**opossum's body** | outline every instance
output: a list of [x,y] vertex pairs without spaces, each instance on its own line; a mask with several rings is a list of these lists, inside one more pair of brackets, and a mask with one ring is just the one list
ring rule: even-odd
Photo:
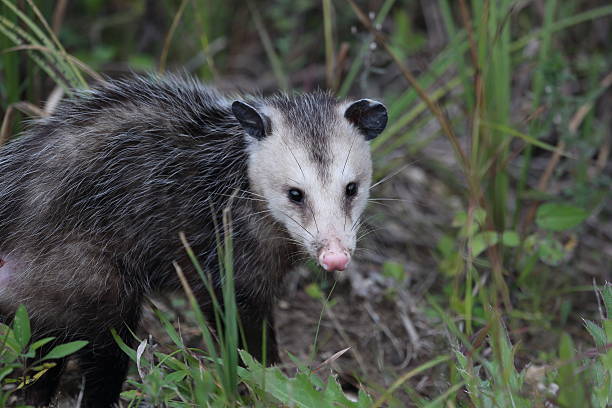
[[[172,262],[178,262],[204,308],[210,310],[208,293],[190,264],[178,236],[182,231],[204,267],[219,288],[215,226],[220,230],[222,210],[231,208],[237,305],[250,352],[260,357],[262,327],[272,325],[271,307],[284,274],[306,251],[328,270],[345,268],[354,247],[354,227],[364,207],[371,176],[371,166],[366,142],[384,129],[387,114],[382,105],[364,99],[349,106],[324,93],[249,99],[239,103],[193,81],[173,78],[136,78],[126,81],[112,81],[61,104],[51,117],[38,121],[26,134],[0,149],[0,316],[7,321],[20,303],[26,305],[36,336],[56,336],[59,342],[85,338],[91,344],[78,355],[85,379],[85,402],[87,406],[108,406],[117,400],[129,362],[110,337],[112,327],[126,340],[130,338],[128,329],[138,325],[142,299],[146,294],[180,288]],[[62,370],[62,363],[35,383],[29,397],[35,403],[45,403],[52,395]],[[267,361],[278,361],[273,332],[268,328]],[[359,193],[349,190],[349,183],[358,183]]]

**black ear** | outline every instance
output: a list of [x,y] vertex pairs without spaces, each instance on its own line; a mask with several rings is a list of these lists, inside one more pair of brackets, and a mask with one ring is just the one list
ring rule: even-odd
[[270,131],[270,125],[269,120],[265,115],[261,114],[253,107],[241,101],[234,101],[232,104],[232,111],[246,133],[259,140],[263,139]]
[[359,129],[364,135],[366,140],[371,140],[375,138],[385,129],[388,119],[387,110],[385,106],[379,102],[368,99],[362,99],[355,102],[348,107],[344,114],[345,118]]

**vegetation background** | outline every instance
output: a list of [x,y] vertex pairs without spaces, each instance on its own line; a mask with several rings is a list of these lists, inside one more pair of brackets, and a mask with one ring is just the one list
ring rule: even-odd
[[[286,294],[276,312],[284,366],[265,369],[241,353],[246,369],[236,366],[236,333],[221,335],[221,347],[215,351],[211,335],[188,296],[152,300],[137,351],[122,346],[137,362],[124,396],[123,406],[255,406],[580,407],[604,407],[612,405],[612,264],[612,132],[611,4],[604,0],[273,0],[269,1],[241,0],[0,0],[0,143],[17,136],[31,117],[48,115],[72,87],[89,87],[104,76],[118,77],[137,72],[185,72],[223,88],[264,92],[330,89],[340,97],[368,97],[384,100],[391,116],[387,130],[372,143],[376,182],[355,262],[347,272],[328,276],[308,266],[289,275]],[[4,326],[0,354],[1,404],[19,404],[17,389],[41,376],[54,359],[83,346],[72,343],[32,367],[26,360],[41,343],[31,341],[27,311],[21,310],[11,327]],[[78,403],[78,373],[63,384],[67,407]],[[207,352],[191,348],[205,341]],[[232,273],[230,257],[225,272]]]

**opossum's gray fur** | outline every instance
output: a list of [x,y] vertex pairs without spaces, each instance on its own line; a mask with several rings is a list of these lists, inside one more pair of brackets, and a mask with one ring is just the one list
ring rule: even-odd
[[[86,405],[109,406],[120,391],[127,360],[108,334],[113,327],[128,341],[127,327],[136,328],[143,296],[158,290],[178,289],[180,285],[171,262],[178,261],[203,305],[208,305],[207,293],[186,256],[178,237],[183,232],[206,271],[219,283],[214,222],[221,226],[221,210],[232,207],[235,280],[240,317],[248,336],[260,337],[264,320],[271,324],[270,306],[284,274],[299,254],[285,233],[270,217],[255,214],[266,209],[256,196],[249,194],[245,134],[231,111],[231,99],[190,79],[138,77],[123,81],[113,80],[62,103],[50,117],[36,121],[24,134],[0,150],[0,255],[12,267],[8,276],[0,277],[0,313],[7,322],[19,303],[26,304],[36,336],[53,335],[60,341],[87,339],[91,345],[80,354],[86,385]],[[324,115],[339,103],[326,93],[274,97],[272,103],[291,113],[291,120],[310,126],[326,121]],[[61,367],[44,375],[31,393],[34,401],[49,400],[61,371]],[[268,360],[274,362],[277,358],[273,335],[268,341]],[[250,351],[259,356],[261,344],[254,339]],[[261,99],[251,97],[248,101],[255,107]],[[325,143],[315,137],[311,143]]]

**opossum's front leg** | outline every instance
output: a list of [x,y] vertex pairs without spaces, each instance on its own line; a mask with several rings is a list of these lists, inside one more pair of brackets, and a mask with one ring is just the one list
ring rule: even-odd
[[[280,362],[271,307],[262,307],[261,302],[241,300],[237,302],[239,325],[239,337],[238,348],[246,350],[256,359],[263,363],[264,361],[264,335],[265,337],[265,361],[266,365],[272,365]],[[209,300],[200,303],[205,311],[207,320],[214,328],[215,318],[215,312]],[[217,293],[218,298],[223,304],[221,294]],[[221,321],[222,326],[220,330],[225,330]]]
[[[58,387],[62,373],[64,370],[66,363],[66,358],[54,361],[56,365],[48,370],[38,379],[32,384],[24,389],[24,394],[25,400],[28,405],[39,406],[48,406],[50,403]],[[41,357],[51,350],[54,345],[53,342],[42,349],[38,355]]]
[[129,364],[129,358],[118,346],[112,337],[108,328],[113,327],[126,344],[130,347],[133,342],[130,330],[136,330],[140,316],[141,304],[139,294],[125,293],[125,298],[130,299],[119,306],[120,314],[114,313],[110,310],[100,310],[100,317],[105,320],[98,322],[104,329],[99,332],[98,336],[91,338],[90,343],[79,355],[80,367],[85,380],[84,405],[88,408],[108,408],[118,402],[123,383],[126,377]]
[[[118,402],[120,392],[127,373],[129,362],[128,356],[115,345],[110,343],[105,346],[85,349],[79,356],[82,373],[84,377],[85,387],[84,398],[86,408],[107,408]],[[121,337],[126,339],[126,335]]]
[[[260,362],[264,363],[264,334],[265,336],[265,365],[272,365],[280,362],[274,326],[272,310],[273,300],[267,298],[263,299],[255,296],[245,296],[249,291],[243,288],[244,283],[236,279],[236,301],[239,323],[238,347],[247,351]],[[197,299],[210,325],[216,329],[215,310],[208,291],[201,282],[200,277],[194,277],[190,285],[194,290]],[[220,305],[224,304],[221,288],[216,288],[215,293]],[[247,286],[253,284],[253,282],[247,282]],[[223,318],[220,323],[223,327]],[[245,275],[238,272],[237,275]]]
[[[246,344],[242,344],[242,338],[240,342],[240,348],[247,349],[249,353],[259,361],[263,363],[265,358],[266,365],[272,365],[280,362],[275,332],[273,314],[271,305],[262,306],[253,304],[258,302],[249,303],[245,304],[241,302],[238,312],[244,334]],[[265,337],[265,357],[264,354],[264,335]]]

